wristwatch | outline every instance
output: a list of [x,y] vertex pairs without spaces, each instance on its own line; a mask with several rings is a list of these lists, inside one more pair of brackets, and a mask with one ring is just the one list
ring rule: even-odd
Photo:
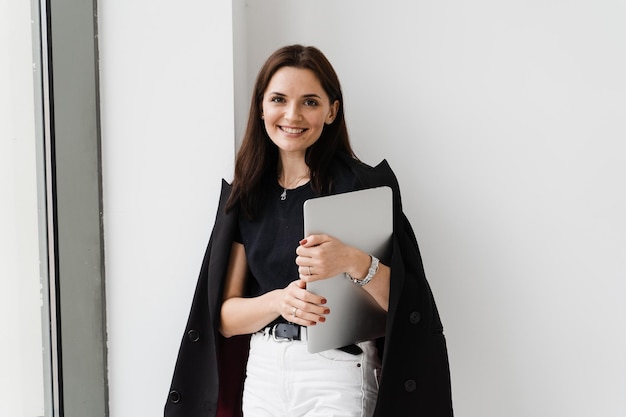
[[353,277],[346,272],[345,276],[355,284],[361,286],[363,286],[370,282],[375,275],[378,271],[379,265],[379,259],[370,254],[371,259],[371,263],[369,268],[368,273],[365,277],[361,279],[357,279]]

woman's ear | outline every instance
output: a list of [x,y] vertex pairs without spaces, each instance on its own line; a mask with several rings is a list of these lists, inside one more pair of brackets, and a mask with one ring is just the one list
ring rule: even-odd
[[340,104],[338,100],[336,100],[331,104],[330,109],[327,118],[325,122],[328,125],[333,123],[338,113],[339,108]]

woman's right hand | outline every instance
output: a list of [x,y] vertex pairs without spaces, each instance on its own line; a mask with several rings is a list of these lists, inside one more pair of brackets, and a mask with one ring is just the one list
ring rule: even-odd
[[299,279],[290,283],[287,287],[274,290],[256,297],[245,297],[245,285],[248,269],[244,246],[239,243],[233,243],[230,260],[225,280],[221,310],[220,331],[224,337],[231,337],[237,335],[254,333],[262,329],[281,315],[290,322],[305,326],[309,326],[325,321],[325,316],[330,313],[324,298],[306,290],[306,283]]
[[283,289],[278,306],[280,315],[288,321],[297,324],[304,326],[310,326],[326,321],[326,315],[330,313],[329,308],[324,305],[327,301],[322,297],[306,290],[306,282],[300,279],[290,283],[287,287]]

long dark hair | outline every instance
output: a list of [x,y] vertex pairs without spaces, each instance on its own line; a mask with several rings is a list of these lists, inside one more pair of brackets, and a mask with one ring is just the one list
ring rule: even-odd
[[255,215],[256,202],[261,196],[263,179],[275,178],[279,155],[277,146],[270,140],[261,118],[263,97],[269,83],[275,73],[284,66],[310,70],[315,74],[331,103],[338,101],[339,107],[334,121],[330,125],[325,125],[319,139],[306,151],[305,160],[310,170],[311,184],[315,192],[321,195],[327,194],[331,191],[332,181],[329,170],[332,159],[340,151],[354,158],[355,156],[350,144],[343,109],[343,98],[339,80],[334,69],[328,60],[319,49],[310,46],[292,45],[280,48],[269,57],[259,72],[254,87],[246,131],[236,159],[232,191],[227,204],[228,211],[238,202],[244,214],[251,219]]

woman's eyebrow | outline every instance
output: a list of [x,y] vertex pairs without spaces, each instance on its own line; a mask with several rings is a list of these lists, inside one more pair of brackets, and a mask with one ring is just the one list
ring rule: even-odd
[[[301,96],[304,98],[316,98],[321,99],[321,97],[319,94],[313,93],[308,93],[310,94],[305,94]],[[281,96],[284,97],[288,96],[286,94],[278,92],[271,92],[267,95]]]

